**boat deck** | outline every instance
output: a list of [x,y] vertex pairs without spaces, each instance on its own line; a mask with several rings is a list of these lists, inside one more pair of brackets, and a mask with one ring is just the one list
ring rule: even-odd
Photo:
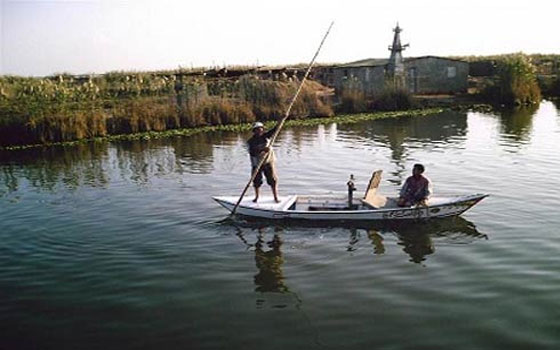
[[384,205],[374,206],[363,201],[362,199],[358,198],[353,199],[352,206],[349,208],[347,197],[339,196],[341,197],[311,196],[299,196],[292,210],[315,211],[323,211],[352,210],[361,210],[382,209],[397,208],[397,199],[390,197],[385,200],[383,204]]
[[[279,196],[280,202],[276,203],[272,196],[261,196],[256,204],[251,197],[244,198],[239,206],[250,209],[264,210],[278,212],[294,211],[303,212],[330,211],[349,211],[378,210],[405,209],[408,207],[399,207],[397,204],[398,197],[388,197],[380,196],[381,201],[371,204],[360,198],[354,198],[351,208],[348,204],[347,196],[339,195],[307,195],[301,196],[295,195]],[[443,197],[431,197],[428,202],[428,207],[438,206],[452,204],[459,200],[469,199],[467,197],[449,196]],[[232,205],[237,202],[238,197],[232,196],[224,196],[222,197],[215,197],[216,200]],[[416,208],[416,206],[411,206],[410,208]]]
[[[257,202],[253,202],[253,198],[248,196],[241,201],[240,206],[250,208],[267,210],[282,211],[292,209],[293,204],[295,203],[299,196],[293,195],[286,196],[279,196],[280,203],[275,202],[273,196],[261,196]],[[221,197],[236,204],[238,197]]]
[[[253,202],[251,198],[244,198],[240,205],[244,207],[258,209],[281,211],[291,210],[306,211],[331,211],[354,210],[361,210],[382,209],[397,208],[397,198],[387,198],[386,202],[382,206],[374,207],[366,203],[361,199],[357,198],[353,200],[353,204],[351,208],[348,205],[347,197],[329,195],[305,196],[289,195],[289,196],[279,196],[280,203],[276,203],[272,196],[263,196],[259,198],[258,202]],[[234,197],[232,201],[235,202]]]

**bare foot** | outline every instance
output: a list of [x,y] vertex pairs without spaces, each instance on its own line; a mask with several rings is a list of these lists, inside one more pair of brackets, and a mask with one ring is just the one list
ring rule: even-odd
[[277,198],[274,199],[276,203],[280,203],[280,200]]

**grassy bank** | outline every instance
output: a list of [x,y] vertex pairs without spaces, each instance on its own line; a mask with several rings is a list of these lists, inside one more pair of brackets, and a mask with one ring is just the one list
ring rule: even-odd
[[[115,135],[232,124],[274,119],[283,114],[291,97],[300,83],[298,79],[264,80],[257,76],[247,75],[232,79],[174,75],[164,76],[146,73],[113,73],[95,77],[76,77],[65,75],[42,78],[0,77],[0,147],[31,144],[48,144]],[[300,117],[332,116],[334,113],[322,94],[324,86],[309,80],[304,85],[299,98],[293,109],[293,114]]]
[[[238,124],[218,125],[160,131],[149,131],[129,134],[109,135],[71,141],[55,142],[51,142],[36,144],[16,145],[0,147],[0,150],[6,150],[10,151],[17,150],[40,147],[60,146],[65,147],[73,146],[78,144],[114,141],[146,140],[180,136],[188,136],[200,133],[219,131],[228,131],[237,132],[250,130],[252,123],[242,123]],[[316,118],[296,119],[287,120],[286,127],[303,126],[313,126],[321,124],[337,123],[338,124],[350,124],[368,120],[411,116],[423,116],[443,112],[442,108],[425,109],[390,112],[367,113]],[[265,123],[267,128],[272,127],[276,121],[269,121]]]
[[[0,147],[6,149],[15,146],[65,144],[83,140],[110,138],[122,138],[126,135],[148,135],[166,132],[170,134],[215,127],[228,129],[236,124],[246,125],[257,120],[264,121],[277,119],[283,115],[300,82],[301,68],[279,68],[260,70],[245,68],[236,70],[232,68],[210,71],[116,72],[95,76],[76,76],[62,74],[41,78],[29,78],[9,76],[0,76]],[[334,96],[332,90],[312,80],[307,81],[292,111],[291,119],[298,118],[305,120],[317,117],[333,117],[335,108],[338,114],[360,113],[376,111],[405,110],[432,106],[431,102],[412,95],[408,92],[390,85],[374,96],[367,96],[359,86],[348,86]],[[524,55],[495,56],[498,68],[494,76],[485,78],[487,88],[482,94],[469,96],[470,105],[483,101],[493,105],[524,105],[538,102],[541,98],[538,83],[546,85],[546,93],[560,93],[560,80],[552,78],[543,83],[535,78],[535,67],[529,57]],[[451,102],[445,102],[442,106],[458,108],[460,101],[455,97]],[[556,57],[543,57],[541,62],[555,62]],[[554,70],[557,63],[546,66]]]
[[405,89],[397,85],[392,82],[388,82],[380,92],[374,95],[367,95],[363,90],[361,86],[355,86],[352,84],[343,87],[338,93],[340,96],[340,102],[336,107],[337,113],[361,113],[375,111],[390,111],[414,109],[419,107],[415,102],[412,94]]

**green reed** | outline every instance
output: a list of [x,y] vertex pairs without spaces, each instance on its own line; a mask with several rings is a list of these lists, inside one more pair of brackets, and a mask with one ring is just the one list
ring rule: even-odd
[[[6,146],[0,146],[0,150],[9,150],[9,151],[33,148],[58,146],[63,147],[71,147],[79,144],[118,141],[148,140],[183,136],[189,136],[202,133],[223,131],[224,132],[238,132],[249,131],[252,127],[252,123],[218,125],[166,130],[164,131],[150,131],[127,134],[112,135],[108,135],[69,141]],[[427,109],[418,109],[403,111],[382,112],[342,115],[301,119],[288,119],[284,125],[288,127],[306,127],[335,123],[339,125],[348,124],[353,124],[369,120],[405,117],[416,117],[432,115],[443,112],[443,108],[431,108]],[[264,123],[266,128],[272,128],[277,121],[270,120]]]
[[497,63],[497,73],[494,83],[488,86],[482,93],[485,98],[491,102],[498,103],[508,106],[523,105],[538,103],[541,99],[541,91],[538,84],[536,74],[536,68],[533,64],[530,57],[521,53],[501,56]]

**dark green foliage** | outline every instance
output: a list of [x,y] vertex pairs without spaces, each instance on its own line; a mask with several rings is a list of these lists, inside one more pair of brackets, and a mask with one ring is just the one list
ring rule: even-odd
[[550,93],[552,95],[558,97],[560,97],[560,76],[557,76],[555,81],[551,88]]
[[539,79],[539,85],[544,95],[552,97],[560,97],[560,76],[556,75],[558,76],[555,76],[543,77]]
[[413,108],[414,104],[413,99],[411,95],[406,89],[398,87],[388,85],[381,93],[381,94],[374,99],[373,103],[373,107],[375,110],[386,111],[405,110]]
[[365,96],[364,92],[358,89],[344,89],[341,93],[340,99],[340,103],[337,109],[339,112],[348,113],[362,113],[367,111],[368,103]]
[[495,81],[481,93],[488,101],[503,104],[507,106],[524,105],[538,103],[541,99],[541,92],[536,77],[536,70],[529,57],[523,54],[514,54],[501,57],[497,64],[497,76]]

